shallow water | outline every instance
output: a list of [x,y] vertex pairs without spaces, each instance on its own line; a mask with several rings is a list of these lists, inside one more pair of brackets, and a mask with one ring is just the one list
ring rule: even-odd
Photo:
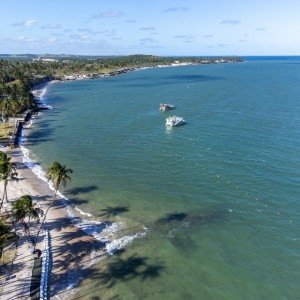
[[[124,249],[109,259],[104,266],[96,265],[82,285],[81,297],[89,299],[101,295],[106,299],[293,299],[300,298],[299,188],[300,146],[299,126],[300,80],[299,58],[252,59],[240,64],[193,66],[143,70],[103,79],[58,83],[49,85],[45,100],[53,108],[35,120],[28,144],[33,159],[40,161],[45,169],[55,159],[75,170],[66,195],[73,199],[79,209],[112,223],[119,222],[122,226],[110,245],[113,249],[115,239]],[[165,117],[173,113],[185,117],[186,125],[168,130],[165,126]],[[177,108],[167,113],[158,112],[160,102],[173,103]]]

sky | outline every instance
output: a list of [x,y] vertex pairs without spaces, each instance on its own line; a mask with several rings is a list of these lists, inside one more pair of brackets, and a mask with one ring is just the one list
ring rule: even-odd
[[49,1],[41,0],[0,0],[0,53],[19,54],[23,53],[44,54],[110,55],[146,54],[161,55],[264,55],[300,55],[300,0],[172,0],[53,0]]

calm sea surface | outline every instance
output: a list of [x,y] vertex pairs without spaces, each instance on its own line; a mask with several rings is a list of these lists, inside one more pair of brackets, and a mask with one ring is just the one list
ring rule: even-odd
[[[80,286],[84,287],[78,296],[89,299],[139,299],[300,299],[300,210],[299,206],[300,130],[300,58],[252,59],[244,63],[194,66],[142,70],[104,79],[66,82],[49,85],[45,100],[54,108],[44,113],[34,123],[28,146],[34,158],[46,169],[51,162],[57,160],[75,170],[66,194],[82,210],[93,214],[95,220],[100,218],[123,225],[113,237],[125,248],[106,260],[105,265],[97,264]],[[173,113],[185,118],[187,125],[168,130],[165,125],[165,117]],[[173,103],[176,107],[175,111],[164,113],[158,111],[160,102]]]

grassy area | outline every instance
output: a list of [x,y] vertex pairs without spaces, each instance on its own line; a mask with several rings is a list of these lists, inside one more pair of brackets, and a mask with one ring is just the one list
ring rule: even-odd
[[10,137],[13,133],[14,127],[14,123],[9,122],[5,123],[1,122],[0,125],[0,143],[7,143],[9,140],[9,135]]
[[20,85],[20,80],[18,79],[15,80],[8,83],[6,83],[6,85],[10,85],[10,86],[14,84],[19,85]]

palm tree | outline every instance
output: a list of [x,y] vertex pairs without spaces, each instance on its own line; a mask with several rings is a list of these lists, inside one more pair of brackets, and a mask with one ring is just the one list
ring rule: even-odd
[[52,206],[56,198],[59,187],[61,186],[65,189],[67,182],[71,180],[70,176],[68,174],[74,173],[72,169],[67,169],[66,166],[62,166],[61,164],[57,162],[53,162],[53,164],[48,169],[46,175],[47,179],[52,181],[55,191],[55,193],[53,199],[47,209],[40,227],[36,236],[37,237],[38,237],[42,226],[44,224],[47,214],[49,210]]
[[[32,197],[28,195],[25,195],[23,196],[13,203],[13,207],[12,211],[16,221],[21,221],[25,231],[26,233],[28,229],[28,235],[30,232],[29,233],[30,226],[30,220],[31,218],[37,220],[38,223],[40,219],[39,215],[42,211],[42,210],[36,207],[32,200]],[[27,217],[28,217],[28,221],[26,224],[25,219]]]
[[16,233],[12,232],[11,230],[11,226],[6,223],[3,219],[0,219],[0,259],[2,256],[4,247],[9,243],[16,241],[18,237],[17,237]]
[[2,100],[0,104],[1,114],[2,121],[4,124],[5,135],[7,138],[7,123],[9,118],[10,106],[10,100],[8,98],[4,98],[4,100]]
[[0,206],[0,210],[2,207],[5,199],[8,203],[7,196],[7,187],[9,179],[14,181],[18,181],[16,169],[16,164],[12,162],[11,161],[11,157],[7,155],[8,154],[1,151],[0,152],[0,180],[2,180],[4,184],[3,194]]

